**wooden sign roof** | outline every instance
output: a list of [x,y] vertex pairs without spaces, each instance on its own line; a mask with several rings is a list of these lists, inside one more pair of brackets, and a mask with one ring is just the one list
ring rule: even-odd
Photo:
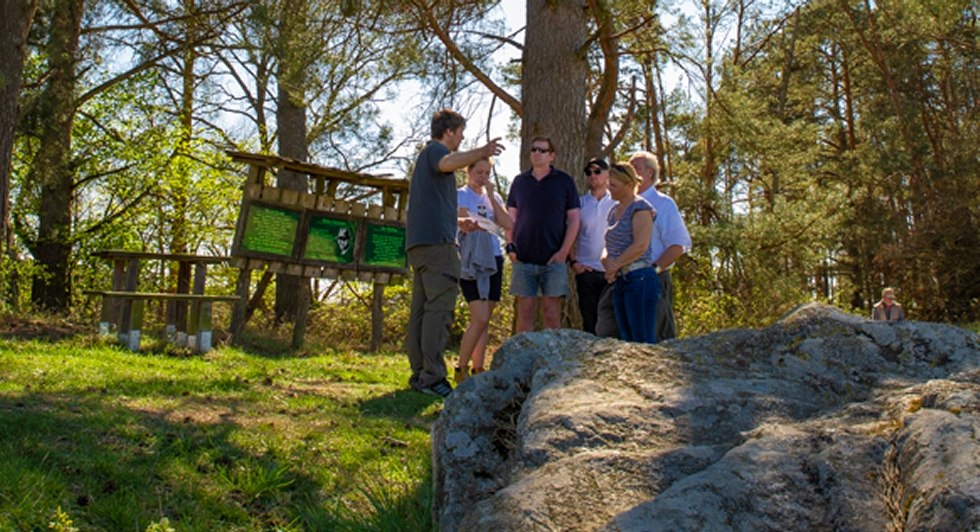
[[406,179],[394,178],[392,174],[381,174],[377,175],[353,172],[319,165],[279,156],[273,155],[233,151],[229,150],[225,152],[235,161],[245,163],[262,168],[275,169],[285,169],[309,175],[314,178],[319,178],[331,181],[339,181],[359,185],[385,189],[408,190],[410,182]]

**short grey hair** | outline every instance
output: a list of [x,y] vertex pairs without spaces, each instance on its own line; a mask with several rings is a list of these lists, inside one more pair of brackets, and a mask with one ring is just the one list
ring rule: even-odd
[[640,158],[644,160],[648,168],[653,169],[652,184],[657,185],[660,181],[660,167],[656,155],[648,151],[639,151],[634,153],[630,158],[631,161],[636,158]]

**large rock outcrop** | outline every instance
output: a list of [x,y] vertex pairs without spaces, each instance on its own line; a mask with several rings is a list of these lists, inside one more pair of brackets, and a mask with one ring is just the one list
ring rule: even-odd
[[976,530],[980,525],[980,338],[960,328],[922,322],[880,323],[851,316],[824,305],[808,305],[763,330],[732,330],[651,346],[626,343],[568,330],[526,334],[510,339],[495,353],[492,370],[462,383],[447,402],[432,434],[436,519],[443,531],[572,530]]

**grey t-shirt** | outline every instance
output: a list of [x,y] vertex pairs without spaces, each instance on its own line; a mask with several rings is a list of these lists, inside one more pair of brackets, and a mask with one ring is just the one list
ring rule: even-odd
[[406,250],[416,246],[451,243],[455,243],[457,228],[457,198],[455,174],[451,172],[440,172],[438,166],[440,160],[450,152],[449,148],[436,140],[431,140],[418,156],[410,183],[406,233]]

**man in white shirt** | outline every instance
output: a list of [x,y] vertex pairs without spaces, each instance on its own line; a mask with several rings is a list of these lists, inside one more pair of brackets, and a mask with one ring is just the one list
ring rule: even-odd
[[690,250],[692,243],[690,235],[673,199],[657,190],[656,186],[659,182],[659,166],[655,155],[648,152],[638,152],[632,155],[630,162],[642,179],[639,189],[639,194],[652,205],[657,213],[654,224],[654,229],[651,240],[651,252],[654,259],[653,266],[658,271],[661,282],[660,300],[658,304],[656,332],[657,341],[673,338],[677,335],[673,311],[673,292],[669,269],[683,254]]
[[589,161],[585,168],[588,192],[580,197],[580,225],[575,244],[569,258],[569,262],[575,274],[579,308],[581,313],[583,330],[595,335],[599,300],[604,290],[610,286],[606,280],[601,260],[604,248],[608,213],[616,203],[611,197],[608,191],[609,178],[607,161],[597,158]]

